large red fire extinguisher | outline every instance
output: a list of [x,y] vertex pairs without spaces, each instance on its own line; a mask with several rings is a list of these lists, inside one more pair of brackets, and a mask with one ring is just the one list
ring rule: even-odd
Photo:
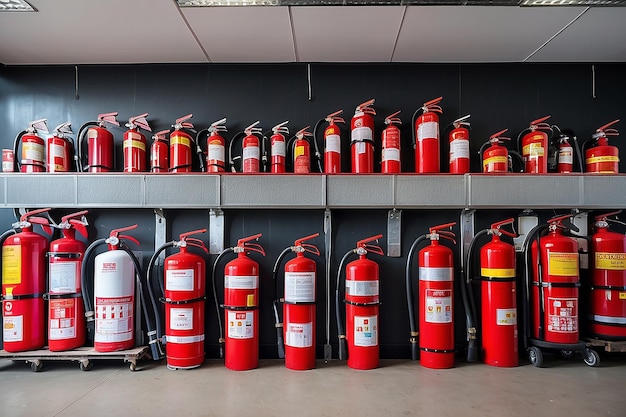
[[[593,146],[585,150],[585,172],[605,174],[615,174],[619,173],[619,149],[608,144],[608,136],[619,136],[618,130],[610,127],[621,120],[617,119],[597,129],[593,135],[591,140]],[[588,141],[582,146],[585,148],[590,141]]]
[[376,114],[375,110],[372,106],[376,99],[371,99],[357,106],[353,117],[351,120],[351,173],[374,173],[374,120],[372,116]]
[[46,286],[46,254],[48,247],[48,240],[43,236],[33,232],[33,224],[40,224],[46,233],[50,233],[49,220],[37,215],[48,212],[51,208],[47,208],[28,212],[21,216],[20,221],[13,225],[14,229],[20,229],[19,233],[7,235],[2,245],[2,291],[3,317],[3,337],[4,349],[8,352],[20,352],[42,348],[45,344],[45,308],[43,296]]
[[[14,144],[14,172],[23,172],[27,173],[40,172],[45,172],[46,168],[45,151],[45,144],[44,139],[37,135],[39,131],[48,132],[46,119],[40,119],[29,123],[29,127],[18,134],[15,139]],[[18,154],[19,148],[21,142],[21,154]],[[16,156],[21,155],[20,159]]]
[[[324,120],[328,122],[329,124],[324,131],[324,173],[329,174],[342,173],[341,162],[341,131],[337,123],[345,123],[345,120],[339,116],[344,110],[339,110],[326,116]],[[315,138],[317,138],[317,129],[314,129]]]
[[157,173],[161,173],[168,172],[169,166],[169,146],[167,136],[170,130],[162,130],[152,136],[153,142],[150,151],[150,172]]
[[383,131],[381,148],[382,146],[381,165],[381,173],[401,173],[401,161],[400,157],[401,147],[400,130],[398,126],[402,123],[400,118],[396,117],[401,111],[398,111],[386,117],[384,122],[387,126]]
[[465,174],[470,172],[470,151],[469,130],[470,124],[468,120],[471,115],[467,115],[455,120],[452,124],[453,128],[449,134],[449,172],[452,174]]
[[626,235],[609,230],[609,222],[622,223],[613,218],[622,211],[615,212],[603,214],[595,217],[595,231],[591,238],[591,264],[589,330],[592,335],[607,340],[626,340]]
[[[413,143],[415,151],[415,173],[440,173],[440,139],[439,118],[438,114],[442,114],[443,110],[439,105],[443,97],[439,97],[423,104],[421,108],[417,109],[413,116]],[[415,120],[417,115],[421,110],[422,114]]]
[[[501,136],[509,129],[505,129],[491,135],[489,141],[484,144],[479,151],[481,158],[481,164],[483,173],[505,173],[509,172],[510,160],[508,149],[504,146],[502,146],[503,140],[510,140],[510,138]],[[484,147],[488,144],[491,145],[483,152]]]
[[518,136],[518,146],[520,147],[524,164],[524,173],[543,174],[548,172],[548,142],[549,138],[553,132],[551,126],[544,122],[552,116],[546,116],[531,122],[529,127],[523,130]]
[[285,121],[273,127],[272,128],[272,135],[270,139],[271,164],[271,173],[283,173],[287,170],[285,168],[286,156],[286,139],[284,135],[289,134],[289,128],[286,126],[290,121]]
[[221,173],[226,171],[226,140],[221,134],[228,131],[225,125],[227,118],[223,118],[212,123],[208,129],[209,135],[207,139],[207,144],[206,171],[210,173]]
[[148,112],[131,118],[125,125],[129,130],[124,133],[123,142],[124,164],[124,172],[143,172],[147,171],[147,141],[145,136],[140,132],[139,128],[152,132],[147,120]]
[[45,296],[48,300],[48,346],[50,351],[64,351],[74,349],[83,345],[86,339],[84,309],[81,286],[81,270],[86,244],[76,238],[76,232],[87,239],[87,222],[84,216],[89,212],[85,210],[62,217],[61,223],[55,226],[62,230],[63,237],[51,242],[48,254],[48,292]]
[[178,173],[184,173],[192,171],[194,141],[191,135],[186,130],[194,128],[193,124],[186,121],[192,118],[193,114],[188,114],[188,115],[178,118],[172,126],[173,130],[169,136],[169,172]]
[[[417,359],[417,340],[419,335],[420,362],[423,367],[438,369],[453,368],[455,347],[454,336],[454,263],[452,250],[439,242],[441,238],[448,239],[455,243],[454,233],[449,230],[457,223],[453,222],[429,228],[429,233],[416,239],[409,250],[406,267],[406,286],[409,315],[411,329],[412,359]],[[430,244],[419,252],[419,294],[418,298],[419,314],[419,330],[415,325],[415,313],[413,305],[413,297],[411,273],[411,264],[414,252],[420,242],[430,239]]]
[[47,139],[47,172],[68,172],[73,171],[74,159],[74,145],[72,139],[68,136],[73,133],[70,122],[66,122],[56,127],[53,132],[53,136]]
[[[274,312],[277,335],[278,354],[279,358],[285,358],[285,365],[288,369],[301,370],[315,369],[316,301],[316,262],[304,256],[305,251],[319,256],[320,252],[316,246],[304,242],[319,236],[319,232],[296,240],[293,246],[285,248],[278,257],[273,270],[274,290]],[[296,257],[285,264],[284,293],[282,299],[277,296],[278,272],[283,259],[291,252],[296,253]],[[281,323],[278,311],[278,305],[283,302],[283,323]]]
[[[105,128],[108,123],[116,126],[120,126],[118,121],[116,120],[117,112],[111,113],[99,114],[96,121],[91,121],[86,123],[79,129],[76,150],[78,154],[78,167],[81,172],[109,172],[114,170],[114,159],[115,155],[113,134]],[[85,136],[87,137],[87,145],[88,149],[87,160],[85,163],[82,149]]]
[[307,174],[311,172],[311,147],[308,138],[314,136],[308,130],[310,126],[308,126],[298,131],[295,135],[295,140],[290,148],[293,159],[293,168],[295,174]]
[[[368,243],[379,240],[384,235],[380,234],[357,242],[356,248],[352,249],[344,254],[338,269],[336,293],[336,313],[339,341],[339,359],[343,360],[346,356],[346,341],[347,343],[347,363],[350,368],[364,370],[378,368],[379,361],[379,268],[377,263],[367,258],[369,252],[385,256],[382,248]],[[357,254],[360,259],[350,262],[346,267],[345,292],[346,318],[346,331],[344,331],[340,308],[340,281],[342,269],[345,262],[353,254]]]

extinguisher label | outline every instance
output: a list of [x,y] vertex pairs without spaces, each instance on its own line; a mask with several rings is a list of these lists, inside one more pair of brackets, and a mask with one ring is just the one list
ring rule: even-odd
[[484,171],[489,172],[493,170],[494,170],[496,164],[508,164],[508,160],[506,156],[496,156],[487,158],[483,161],[483,165]]
[[313,325],[311,321],[307,323],[287,323],[285,343],[288,346],[293,347],[304,348],[313,346],[313,336],[312,331]]
[[193,330],[193,308],[169,308],[170,320],[170,326],[169,326],[171,330]]
[[432,122],[427,122],[421,123],[418,127],[417,133],[418,141],[421,141],[425,139],[439,139],[439,126],[438,122],[430,121]]
[[619,299],[622,300],[626,300],[626,292],[619,292]]
[[491,278],[513,278],[516,276],[516,272],[514,268],[508,269],[510,268],[481,268],[481,276]]
[[174,145],[178,145],[185,146],[191,148],[191,140],[189,137],[181,135],[173,135],[170,139],[170,146]]
[[168,269],[166,272],[166,284],[165,289],[169,291],[194,291],[194,269],[186,269],[176,270]]
[[[541,156],[544,156],[545,151],[544,148],[540,142],[533,142],[528,144],[523,147],[523,155],[531,159],[534,159]],[[542,135],[532,139],[543,139]]]
[[78,261],[62,261],[52,262],[49,263],[49,287],[50,292],[59,294],[66,293],[73,293],[77,292],[78,285],[77,284],[77,278],[79,274],[80,262]]
[[127,136],[123,142],[123,148],[125,149],[129,147],[132,148],[137,148],[143,151],[146,151],[146,146],[145,142],[141,140],[142,138],[140,134],[136,132],[127,132]]
[[463,139],[455,139],[450,142],[450,147],[449,156],[451,162],[457,159],[469,159],[470,155],[469,140]]
[[243,158],[244,160],[249,159],[257,159],[257,161],[260,157],[260,148],[257,146],[246,146],[243,150]]
[[377,316],[354,316],[354,346],[374,346],[378,345],[378,341]]
[[283,140],[278,140],[280,141],[276,141],[272,142],[271,149],[271,155],[274,156],[283,156],[283,158],[286,154],[286,148],[285,141]]
[[326,136],[325,146],[326,146],[325,152],[332,152],[341,153],[341,144],[340,135],[330,134]]
[[178,336],[166,335],[166,341],[169,343],[185,344],[198,343],[204,341],[206,335],[202,334],[201,335],[189,336]]
[[354,146],[355,146],[356,152],[359,155],[368,153],[367,152],[367,147],[365,142],[356,142]]
[[578,264],[579,258],[578,253],[571,253],[549,252],[548,255],[548,274],[555,276],[577,276],[579,273],[579,268]]
[[379,280],[364,281],[346,280],[346,295],[357,296],[379,296]]
[[258,276],[239,276],[225,275],[225,288],[232,289],[256,289],[258,286]]
[[563,147],[559,149],[558,158],[558,163],[563,164],[573,164],[573,148],[569,147]]
[[50,315],[49,320],[49,340],[57,340],[70,339],[76,337],[75,313],[76,299],[50,299],[49,311]]
[[[54,158],[63,158],[64,156],[64,148],[62,145],[51,143],[49,146],[49,152],[48,156],[49,160],[55,161],[54,160]],[[61,167],[62,169],[62,165],[57,165],[55,167],[57,168]]]
[[552,298],[548,297],[548,331],[559,333],[574,333],[578,332],[578,298]]
[[7,284],[12,285],[17,284],[21,284],[21,268],[22,260],[21,245],[6,245],[2,247],[2,284],[6,285]]
[[296,146],[294,155],[297,159],[297,157],[305,155],[305,146]]
[[285,295],[284,297],[286,302],[315,302],[315,272],[285,272]]
[[254,337],[254,311],[238,312],[228,311],[228,337],[236,339],[250,339]]
[[133,296],[128,296],[124,297],[108,297],[106,298],[96,297],[95,320],[95,331],[96,341],[100,341],[117,342],[132,339],[133,335]]
[[218,142],[218,144],[212,144],[210,143],[208,147],[208,160],[212,160],[225,161],[225,147]]
[[452,307],[452,290],[438,290],[426,289],[425,312],[425,321],[431,323],[452,323],[453,316]]
[[382,150],[382,161],[400,161],[400,150],[395,148],[386,148]]
[[373,133],[371,128],[364,126],[360,127],[357,127],[351,130],[351,141],[354,142],[358,142],[366,140],[370,140],[369,141],[373,140]]
[[594,157],[586,158],[586,163],[589,164],[607,162],[619,162],[619,157],[615,156],[598,156]]
[[5,315],[3,319],[3,342],[18,342],[23,341],[23,316],[7,316]]
[[419,281],[453,281],[453,267],[419,267]]
[[22,155],[23,159],[29,160],[40,161],[44,161],[44,145],[40,143],[24,142],[22,145]]
[[626,270],[626,253],[618,253],[596,252],[595,257],[595,268],[599,269],[610,270]]
[[496,325],[517,325],[517,312],[516,308],[511,308],[509,309],[496,309]]

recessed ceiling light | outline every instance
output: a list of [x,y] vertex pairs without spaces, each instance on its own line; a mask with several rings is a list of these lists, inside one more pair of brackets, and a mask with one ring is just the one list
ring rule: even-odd
[[23,12],[36,12],[37,10],[27,2],[23,0],[0,0],[0,12],[22,11]]

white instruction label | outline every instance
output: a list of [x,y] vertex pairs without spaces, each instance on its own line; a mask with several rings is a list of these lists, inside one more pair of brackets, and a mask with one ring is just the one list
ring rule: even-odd
[[517,325],[517,311],[514,307],[510,309],[496,309],[496,325]]
[[50,287],[49,289],[51,293],[59,294],[66,293],[75,293],[77,290],[77,277],[79,274],[81,261],[73,261],[51,262],[49,263],[49,277]]
[[451,290],[440,290],[426,289],[425,316],[425,321],[432,323],[452,323],[453,314],[452,311],[452,295]]
[[248,146],[243,149],[243,159],[260,159],[260,148],[257,146]]
[[234,289],[256,289],[258,286],[258,276],[237,276],[225,275],[225,288]]
[[225,161],[225,147],[222,145],[213,144],[209,144],[208,151],[208,160],[214,160],[221,161],[221,162]]
[[119,297],[104,298],[96,297],[95,308],[95,341],[100,342],[117,342],[129,340],[133,338],[133,296]]
[[285,272],[285,295],[284,297],[286,302],[315,302],[315,272]]
[[464,139],[462,140],[456,139],[450,142],[450,150],[449,154],[450,162],[460,158],[464,158],[469,159],[470,155],[469,141]]
[[5,316],[3,319],[3,342],[16,342],[23,341],[23,316]]
[[242,312],[240,311],[229,311],[227,319],[228,321],[228,337],[235,339],[250,339],[254,337],[254,311],[248,311]]
[[418,141],[421,141],[425,139],[439,139],[439,126],[438,122],[425,122],[420,124],[418,128],[417,137],[418,135]]
[[171,269],[166,271],[166,284],[165,289],[169,291],[194,291],[194,270],[190,269],[172,270]]
[[354,316],[354,346],[376,346],[378,342],[377,316]]
[[453,268],[439,267],[419,267],[419,281],[453,281]]
[[169,326],[171,330],[193,330],[193,308],[169,308],[170,318],[170,326]]
[[346,295],[359,296],[379,296],[379,280],[366,281],[362,281],[346,280]]
[[400,161],[400,150],[396,148],[387,148],[382,150],[382,161]]
[[338,135],[327,135],[325,144],[326,148],[326,152],[332,152],[341,153],[341,145],[340,136]]
[[351,132],[351,140],[352,142],[357,141],[372,140],[373,138],[373,134],[372,130],[368,127],[362,126],[363,127],[358,127],[353,129]]
[[285,343],[287,346],[303,348],[309,347],[313,347],[312,321],[307,323],[288,323],[286,329],[286,338]]
[[271,146],[271,156],[283,156],[283,158],[286,154],[286,148],[285,141],[281,140],[282,141],[274,141]]

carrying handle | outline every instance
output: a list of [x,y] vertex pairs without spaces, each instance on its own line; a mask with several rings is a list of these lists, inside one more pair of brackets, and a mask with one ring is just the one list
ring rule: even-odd
[[221,132],[226,132],[228,131],[226,126],[225,125],[227,118],[223,118],[219,120],[214,122],[209,126],[208,130],[210,133]]
[[550,125],[550,124],[544,122],[547,120],[552,116],[550,115],[537,119],[532,121],[531,122],[529,127],[531,131],[532,131],[540,129],[552,129]]
[[[88,214],[88,210],[85,210],[66,215],[61,218],[61,223],[57,227],[61,229],[68,229],[74,227],[85,239],[88,235],[86,226],[88,226],[88,223],[85,217],[86,214]],[[80,220],[77,219],[80,218]]]
[[319,232],[311,235],[297,239],[294,243],[293,252],[307,252],[312,253],[320,257],[320,251],[314,244],[302,243],[306,241],[310,240],[319,236]]
[[595,139],[597,139],[601,137],[612,136],[618,136],[619,134],[618,130],[613,128],[608,128],[611,126],[619,122],[620,120],[621,119],[617,119],[604,125],[598,128],[592,137]]
[[49,235],[52,234],[52,229],[50,226],[51,222],[49,218],[43,217],[38,216],[38,214],[46,213],[52,209],[50,208],[44,208],[31,211],[26,213],[20,217],[20,221],[14,224],[13,227],[25,228],[30,226],[33,224],[37,224],[41,226],[45,233]]
[[598,222],[599,221],[606,221],[609,217],[616,216],[621,213],[622,213],[622,210],[617,210],[617,211],[601,214],[594,217],[594,221]]
[[550,230],[553,230],[557,228],[568,229],[578,233],[579,228],[567,220],[567,225],[565,220],[569,219],[575,215],[573,214],[569,214],[565,215],[556,216],[548,220]]
[[128,240],[134,243],[138,246],[140,245],[140,242],[135,238],[131,236],[121,234],[119,233],[131,230],[138,228],[138,225],[136,224],[128,226],[111,230],[109,237],[106,239],[106,243],[110,245],[111,247],[116,248],[118,247],[121,240]]
[[107,123],[112,124],[116,126],[120,126],[120,124],[117,120],[116,118],[118,114],[118,112],[111,112],[109,113],[99,114],[97,118],[97,122],[100,127],[104,127]]
[[158,132],[151,137],[156,141],[163,141],[168,142],[167,135],[169,132],[170,131],[166,129]]
[[58,137],[64,137],[67,135],[73,134],[74,133],[72,130],[71,126],[71,122],[68,121],[59,125],[53,130],[53,134]]
[[191,246],[197,247],[203,250],[207,253],[209,252],[204,243],[201,239],[194,238],[189,236],[199,234],[206,233],[207,229],[203,228],[204,229],[200,229],[186,232],[179,235],[179,239],[178,246],[182,247]]
[[366,114],[375,115],[376,115],[375,109],[371,107],[375,102],[375,99],[371,99],[367,101],[360,104],[356,107],[356,112],[362,112]]
[[493,134],[489,137],[489,142],[493,143],[497,143],[503,140],[512,140],[510,139],[512,138],[500,136],[509,130],[507,128]]
[[175,124],[172,127],[175,129],[179,129],[183,128],[188,129],[193,129],[194,127],[192,123],[186,121],[193,117],[193,114],[189,114],[185,116],[183,116],[175,120]]
[[255,134],[262,134],[262,128],[257,126],[260,122],[261,121],[256,121],[244,129],[244,132],[247,136]]
[[33,121],[29,122],[29,126],[26,131],[30,133],[35,133],[38,131],[48,132],[49,130],[47,124],[47,119],[40,119]]
[[141,128],[148,131],[152,131],[152,130],[148,123],[147,119],[148,113],[145,113],[140,115],[136,116],[130,118],[128,123],[124,125],[130,129],[132,129]]
[[513,231],[513,232],[501,229],[504,225],[514,224],[515,219],[513,218],[508,218],[510,219],[503,220],[499,222],[493,223],[489,232],[492,234],[500,235],[503,234],[510,237],[514,238],[519,237],[519,235]]
[[361,240],[357,242],[355,252],[360,255],[363,255],[369,252],[375,253],[384,256],[384,251],[380,246],[368,244],[371,242],[378,242],[378,239],[382,238],[384,234],[379,234],[374,236]]
[[307,130],[311,127],[309,126],[307,126],[302,129],[298,131],[295,135],[297,139],[302,139],[305,137],[312,137],[313,135],[312,133]]
[[251,243],[251,242],[259,239],[263,235],[259,233],[260,234],[253,235],[248,237],[242,238],[237,241],[237,246],[232,250],[236,253],[244,252],[248,250],[253,251],[260,253],[265,257],[265,252],[263,248],[260,244],[255,243]]
[[400,110],[386,117],[384,121],[385,125],[402,124],[402,122],[400,118],[396,117],[401,111]]
[[426,236],[432,240],[437,240],[441,237],[449,240],[456,244],[455,236],[456,237],[455,233],[451,231],[452,227],[456,225],[456,222],[452,222],[448,223],[435,226],[429,228],[429,234]]
[[432,112],[443,113],[443,109],[439,105],[443,98],[442,96],[439,97],[434,99],[426,102],[423,104],[422,109],[423,113],[429,112],[430,111]]
[[279,133],[284,135],[289,134],[289,130],[287,126],[286,126],[289,122],[288,120],[274,126],[271,130],[272,130],[273,134],[279,134]]
[[345,123],[345,120],[341,117],[338,116],[344,111],[341,109],[337,111],[326,116],[325,119],[327,122],[331,124],[336,123]]
[[465,126],[469,127],[470,126],[470,122],[467,120],[469,119],[471,115],[469,114],[468,114],[457,119],[452,122],[453,126],[455,129],[461,127],[461,126]]

